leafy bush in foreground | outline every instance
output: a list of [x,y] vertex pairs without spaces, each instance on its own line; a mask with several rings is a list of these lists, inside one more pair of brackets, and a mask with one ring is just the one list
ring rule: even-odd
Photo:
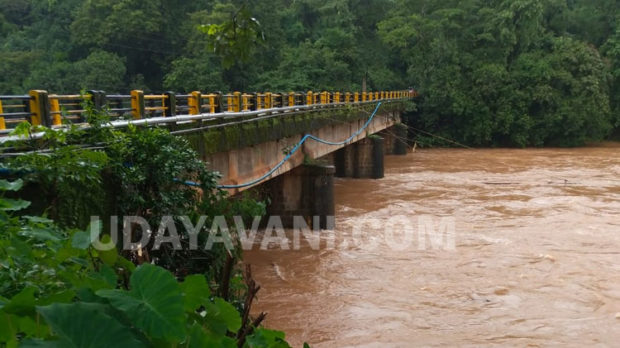
[[[190,275],[179,281],[166,269],[147,263],[137,267],[117,253],[116,249],[97,251],[91,245],[91,232],[58,228],[52,220],[34,216],[14,216],[14,212],[27,208],[30,202],[0,197],[0,287],[0,345],[30,347],[212,347],[288,347],[282,332],[253,327],[245,312],[244,319],[232,304],[212,294],[207,279],[201,274]],[[22,180],[12,181],[0,180],[0,194],[19,190],[23,184]]]

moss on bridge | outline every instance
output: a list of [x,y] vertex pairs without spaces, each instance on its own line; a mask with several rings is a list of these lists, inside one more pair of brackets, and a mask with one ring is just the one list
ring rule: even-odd
[[[273,117],[253,120],[248,118],[244,123],[229,124],[230,120],[203,121],[203,126],[223,124],[219,127],[198,131],[184,135],[203,158],[208,155],[280,139],[300,134],[304,134],[334,124],[340,124],[344,122],[351,122],[368,118],[376,106],[372,105],[350,105],[345,108],[335,109],[314,110],[306,113],[290,114],[280,114]],[[393,113],[403,111],[406,106],[404,100],[382,104],[379,114]],[[197,127],[195,124],[182,127],[183,128]]]

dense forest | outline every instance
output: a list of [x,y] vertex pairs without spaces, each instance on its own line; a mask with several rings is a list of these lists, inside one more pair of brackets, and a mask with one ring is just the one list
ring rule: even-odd
[[[620,30],[617,0],[468,0],[464,1],[398,0],[230,0],[208,1],[169,0],[134,1],[128,0],[0,0],[0,94],[17,94],[36,88],[58,93],[76,92],[83,88],[119,92],[137,89],[153,92],[172,90],[179,92],[229,90],[361,90],[364,82],[369,90],[415,87],[421,93],[414,127],[475,146],[514,146],[577,145],[608,137],[620,127]],[[207,28],[211,25],[235,21],[242,10],[257,20],[257,37],[236,36],[234,28],[232,38],[245,44],[244,50],[231,51],[241,59],[227,59],[213,50]]]

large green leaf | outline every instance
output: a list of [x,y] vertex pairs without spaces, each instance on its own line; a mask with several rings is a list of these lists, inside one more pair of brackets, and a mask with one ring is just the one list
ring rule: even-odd
[[9,199],[5,198],[0,198],[0,210],[9,211],[15,211],[20,210],[26,208],[32,204],[28,201],[22,200]]
[[15,325],[11,323],[10,316],[4,312],[0,311],[0,341],[4,344],[13,343],[16,341],[16,334]]
[[225,334],[227,330],[231,332],[236,333],[241,326],[241,319],[239,313],[235,307],[221,298],[215,298],[213,303],[207,303],[205,306],[206,313],[205,320],[211,331],[220,334]]
[[197,274],[195,275],[191,275],[185,278],[184,282],[180,285],[184,295],[185,310],[189,312],[194,311],[203,305],[209,303],[210,293],[210,289],[204,276]]
[[[113,248],[109,250],[97,250],[98,255],[101,260],[106,264],[111,266],[115,265],[116,262],[118,258],[118,251],[114,248]],[[102,238],[101,236],[101,243],[106,244],[110,243],[111,239],[110,235],[105,234]]]
[[35,306],[35,295],[36,288],[32,287],[26,287],[19,292],[10,299],[10,301],[4,304],[3,311],[7,313],[12,314],[23,315],[34,314]]
[[58,303],[43,307],[37,307],[37,310],[43,317],[58,337],[56,341],[34,341],[26,342],[22,346],[30,346],[95,348],[122,347],[146,347],[145,343],[138,339],[132,332],[129,327],[125,326],[111,316],[106,313],[107,306],[102,304],[84,303],[61,304]]
[[21,189],[23,185],[23,180],[19,179],[18,180],[11,182],[10,182],[6,180],[0,180],[0,191],[17,191]]
[[32,238],[39,241],[57,241],[61,240],[57,232],[50,228],[41,228],[33,226],[25,226],[18,234],[23,237]]
[[284,332],[260,328],[255,330],[253,334],[247,337],[246,343],[246,347],[278,348],[290,348],[290,345],[284,340],[285,336]]
[[79,231],[74,234],[72,238],[71,246],[74,248],[82,250],[86,250],[91,244],[91,238],[90,233],[87,229],[87,231]]
[[108,299],[111,305],[124,313],[135,326],[152,338],[181,341],[185,338],[185,319],[183,299],[178,283],[171,273],[159,267],[149,264],[144,264],[137,268],[130,278],[131,291],[115,290],[101,290],[96,292],[97,295]]
[[201,348],[205,347],[214,348],[233,348],[237,347],[236,341],[232,338],[228,337],[224,335],[216,335],[210,332],[206,331],[198,324],[194,324],[189,330],[188,345],[189,348]]

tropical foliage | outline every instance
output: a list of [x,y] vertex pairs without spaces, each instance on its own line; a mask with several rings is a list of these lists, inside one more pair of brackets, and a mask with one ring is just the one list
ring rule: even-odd
[[[51,219],[25,215],[20,217],[14,214],[30,205],[28,201],[0,198],[0,254],[2,261],[0,268],[0,343],[10,347],[94,347],[204,347],[208,346],[229,347],[287,347],[283,333],[260,328],[249,330],[250,326],[243,322],[237,308],[223,299],[212,294],[209,283],[203,274],[190,275],[179,281],[166,269],[147,263],[136,267],[113,249],[101,251],[91,247],[91,238],[100,238],[89,231],[59,228]],[[0,192],[17,191],[23,186],[22,180],[12,181],[0,180]]]
[[[161,128],[132,128],[117,130],[104,126],[110,121],[106,114],[85,104],[91,128],[85,129],[69,125],[66,131],[60,132],[23,123],[12,132],[23,140],[3,143],[0,169],[5,179],[0,180],[0,338],[0,345],[97,347],[116,346],[200,347],[209,346],[234,347],[287,347],[283,333],[261,328],[262,314],[255,318],[250,317],[250,307],[258,289],[248,268],[243,275],[238,265],[241,255],[240,247],[234,243],[231,251],[223,244],[215,244],[209,251],[202,248],[215,216],[241,216],[249,219],[264,212],[264,203],[245,198],[230,199],[216,187],[216,174],[209,171],[184,138],[174,136]],[[111,243],[112,216],[141,216],[150,226],[156,226],[168,216],[187,217],[193,223],[202,215],[206,221],[197,227],[199,249],[188,248],[190,235],[179,220],[170,221],[179,227],[181,248],[176,248],[174,243],[163,243],[155,249],[152,236],[137,249],[123,250]],[[191,187],[182,183],[186,180],[197,180],[201,187]],[[147,232],[131,225],[130,236]],[[44,134],[42,138],[32,137],[37,131]],[[91,221],[93,215],[102,217]]]
[[55,93],[73,93],[82,88],[124,93],[133,88],[154,92],[173,90],[177,92],[231,90],[360,90],[364,85],[371,90],[406,88],[413,86],[423,94],[414,127],[471,145],[486,146],[577,145],[602,139],[620,128],[618,3],[614,0],[468,0],[464,1],[400,0],[221,0],[205,2],[164,0],[142,1],[117,0],[85,1],[0,0],[0,94],[21,94],[32,88],[46,89]]

